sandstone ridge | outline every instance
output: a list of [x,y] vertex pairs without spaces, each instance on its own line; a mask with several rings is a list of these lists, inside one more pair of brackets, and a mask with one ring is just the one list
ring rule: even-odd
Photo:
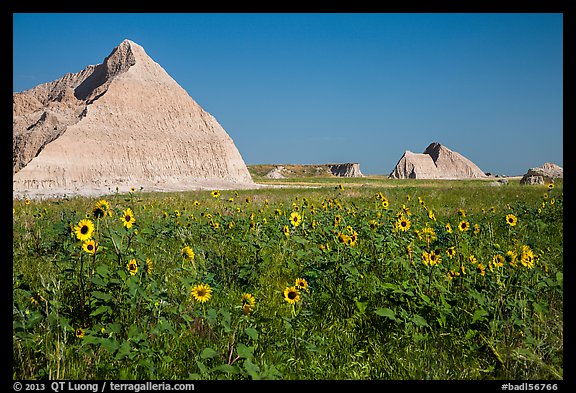
[[403,179],[409,178],[420,179],[459,179],[486,178],[487,176],[479,167],[467,158],[456,152],[437,142],[432,142],[422,154],[406,151],[402,156],[389,176],[390,178]]
[[176,81],[169,76],[163,68],[149,57],[141,46],[129,40],[125,40],[98,65],[90,65],[80,72],[67,74],[59,79],[13,95],[13,196],[43,196],[81,194],[105,194],[118,188],[122,191],[134,187],[152,190],[180,190],[204,188],[245,188],[255,186],[235,143],[212,115],[201,108]]

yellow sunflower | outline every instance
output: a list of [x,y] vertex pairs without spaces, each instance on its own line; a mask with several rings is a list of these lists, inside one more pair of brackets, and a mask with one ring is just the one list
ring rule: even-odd
[[406,232],[410,229],[411,225],[411,224],[410,220],[402,215],[401,215],[396,222],[395,225],[396,230],[400,230],[404,232]]
[[82,219],[76,226],[74,229],[77,239],[84,241],[90,240],[92,236],[94,231],[94,225],[92,221],[88,219]]
[[502,254],[496,254],[493,258],[493,262],[494,266],[498,267],[502,267],[504,266],[505,258]]
[[90,254],[94,255],[96,251],[97,247],[97,243],[93,240],[89,240],[84,242],[82,247],[84,251],[85,251]]
[[523,246],[522,247],[522,252],[520,257],[520,261],[523,266],[528,268],[531,269],[533,268],[535,263],[534,254],[530,247],[526,245],[525,245]]
[[282,231],[286,237],[289,237],[290,235],[290,231],[287,225],[285,225],[282,230]]
[[467,231],[470,227],[470,225],[468,221],[461,221],[459,224],[458,229],[463,232]]
[[201,303],[205,303],[206,301],[210,300],[212,292],[212,291],[211,287],[207,284],[198,284],[192,288],[191,294],[193,298],[197,301]]
[[297,278],[295,282],[295,286],[298,288],[306,290],[307,288],[308,290],[308,285],[307,281],[303,278]]
[[94,218],[98,219],[106,217],[109,213],[110,209],[110,205],[108,201],[107,201],[103,199],[96,203],[92,211]]
[[123,211],[123,214],[121,218],[124,227],[128,229],[130,229],[136,220],[132,211],[131,208],[127,208],[127,209]]
[[511,214],[507,214],[506,217],[506,221],[509,225],[513,227],[514,226],[517,224],[517,219],[515,215]]
[[77,328],[75,331],[75,336],[78,338],[83,338],[85,334],[84,330],[81,328]]
[[253,295],[249,293],[243,293],[241,298],[242,308],[243,313],[246,315],[250,314],[254,308],[255,304],[255,299]]
[[127,268],[129,272],[131,275],[135,275],[138,271],[138,265],[136,259],[132,259],[128,262],[127,267]]
[[185,246],[181,251],[181,255],[187,260],[194,260],[195,256],[195,254],[192,249],[188,246]]
[[293,287],[286,287],[283,293],[284,300],[290,304],[294,304],[300,301],[300,293],[296,287],[292,286]]
[[215,190],[211,192],[212,197],[216,198],[216,199],[220,197],[220,191]]
[[295,212],[292,212],[289,219],[292,225],[292,226],[296,227],[300,225],[302,221],[302,219],[299,213]]
[[145,263],[146,267],[146,273],[151,276],[153,268],[153,263],[151,259],[147,258]]
[[445,228],[447,232],[451,234],[453,231],[451,226],[450,223],[446,223]]

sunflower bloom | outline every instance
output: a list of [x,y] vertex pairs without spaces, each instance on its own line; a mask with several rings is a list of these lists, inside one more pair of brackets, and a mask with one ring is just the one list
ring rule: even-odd
[[477,269],[480,274],[480,275],[485,276],[485,268],[483,264],[481,263],[480,262],[477,266]]
[[184,258],[185,259],[190,261],[194,260],[195,256],[195,254],[192,249],[188,246],[186,246],[181,250],[181,254]]
[[289,219],[292,225],[292,226],[296,227],[300,225],[302,221],[302,219],[299,213],[295,212],[292,212]]
[[411,224],[410,220],[402,215],[400,215],[400,216],[396,222],[395,224],[395,228],[396,230],[400,230],[404,232],[406,232],[410,229],[411,225]]
[[297,288],[306,290],[308,289],[308,285],[307,281],[303,278],[297,278],[295,282],[295,285]]
[[446,250],[446,252],[450,259],[452,259],[455,255],[456,251],[454,246],[450,247]]
[[450,234],[453,233],[452,227],[451,227],[450,223],[446,223],[445,228],[448,234],[449,232]]
[[77,328],[75,331],[75,336],[78,338],[83,338],[85,334],[84,330],[81,328]]
[[423,263],[427,266],[431,265],[430,264],[430,253],[426,252],[428,251],[423,251],[422,255]]
[[439,264],[441,261],[441,253],[439,249],[438,249],[429,254],[429,262],[431,266],[435,266]]
[[296,287],[292,286],[293,287],[286,287],[283,293],[284,300],[290,304],[294,304],[300,301],[300,293]]
[[241,298],[242,308],[244,315],[247,315],[251,313],[255,305],[255,299],[253,295],[249,293],[243,293]]
[[249,293],[243,293],[241,297],[242,306],[243,305],[247,305],[251,308],[253,308],[255,305],[255,299],[253,295]]
[[448,279],[451,281],[456,277],[461,275],[460,274],[459,272],[452,269],[447,274]]
[[517,223],[517,219],[515,215],[511,214],[507,214],[506,217],[506,222],[512,227],[516,225]]
[[212,197],[217,199],[218,198],[220,197],[220,192],[217,190],[215,190],[211,192]]
[[290,231],[287,225],[285,225],[282,230],[282,231],[286,237],[289,237],[290,235]]
[[84,242],[82,247],[84,251],[85,251],[90,254],[94,255],[96,251],[97,247],[97,243],[93,240],[89,240]]
[[76,226],[74,229],[77,239],[82,241],[86,241],[90,240],[93,234],[94,230],[94,225],[92,221],[88,219],[82,219]]
[[531,269],[534,267],[535,260],[533,251],[531,250],[529,246],[525,245],[522,248],[522,252],[521,254],[520,261],[523,266],[528,268]]
[[498,267],[502,267],[504,266],[505,258],[502,254],[496,254],[493,258],[493,260],[492,261],[494,266]]
[[148,258],[145,263],[146,267],[146,273],[149,275],[151,275],[153,270],[153,264],[152,260]]
[[467,231],[470,227],[470,225],[468,221],[461,221],[458,226],[458,229],[462,232],[463,232]]
[[515,251],[511,250],[506,253],[504,257],[505,259],[511,266],[516,267],[517,258],[517,254]]
[[124,226],[128,229],[130,229],[136,220],[132,211],[131,208],[127,208],[127,209],[123,211],[123,216],[122,214],[121,220]]
[[132,259],[128,262],[127,267],[127,268],[129,272],[131,275],[135,275],[138,271],[138,265],[136,259]]
[[103,199],[96,203],[93,209],[92,213],[94,217],[94,218],[98,219],[106,217],[110,212],[110,206],[109,202]]
[[210,300],[212,292],[212,291],[211,287],[207,284],[198,284],[192,288],[191,294],[194,299],[195,300],[201,303],[205,303],[206,301]]

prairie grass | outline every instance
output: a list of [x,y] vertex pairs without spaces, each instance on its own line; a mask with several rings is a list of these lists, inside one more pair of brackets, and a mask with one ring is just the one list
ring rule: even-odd
[[[496,187],[485,181],[403,181],[371,177],[358,179],[298,179],[310,187],[284,187],[237,191],[164,193],[134,192],[103,197],[37,201],[13,200],[13,379],[381,379],[386,380],[457,379],[563,380],[563,186],[521,186],[514,182]],[[96,252],[88,252],[87,242],[78,239],[89,234]],[[79,224],[85,219],[93,223],[93,231]]]

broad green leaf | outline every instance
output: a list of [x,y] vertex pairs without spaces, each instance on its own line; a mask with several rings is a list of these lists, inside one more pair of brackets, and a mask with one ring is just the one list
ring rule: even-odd
[[218,355],[219,353],[213,349],[209,347],[207,347],[202,351],[201,355],[200,355],[202,359],[212,358]]
[[235,365],[223,364],[213,368],[212,371],[220,371],[226,373],[238,374],[240,371],[239,367]]
[[474,313],[473,317],[472,322],[473,323],[479,320],[486,320],[486,318],[489,314],[486,310],[482,309],[477,309]]
[[412,318],[412,322],[419,326],[429,326],[427,322],[422,316],[418,315],[414,315]]
[[389,308],[380,308],[376,310],[375,309],[375,313],[380,316],[388,318],[392,320],[396,320],[395,313],[394,311]]
[[251,359],[253,355],[254,347],[251,346],[249,347],[242,343],[239,343],[237,347],[237,351],[239,356],[246,359]]
[[243,365],[245,369],[249,375],[253,380],[260,380],[259,367],[251,362],[249,359],[246,359],[243,364]]
[[244,331],[248,336],[254,340],[257,340],[258,338],[258,331],[255,329],[251,327],[248,327],[244,329]]

